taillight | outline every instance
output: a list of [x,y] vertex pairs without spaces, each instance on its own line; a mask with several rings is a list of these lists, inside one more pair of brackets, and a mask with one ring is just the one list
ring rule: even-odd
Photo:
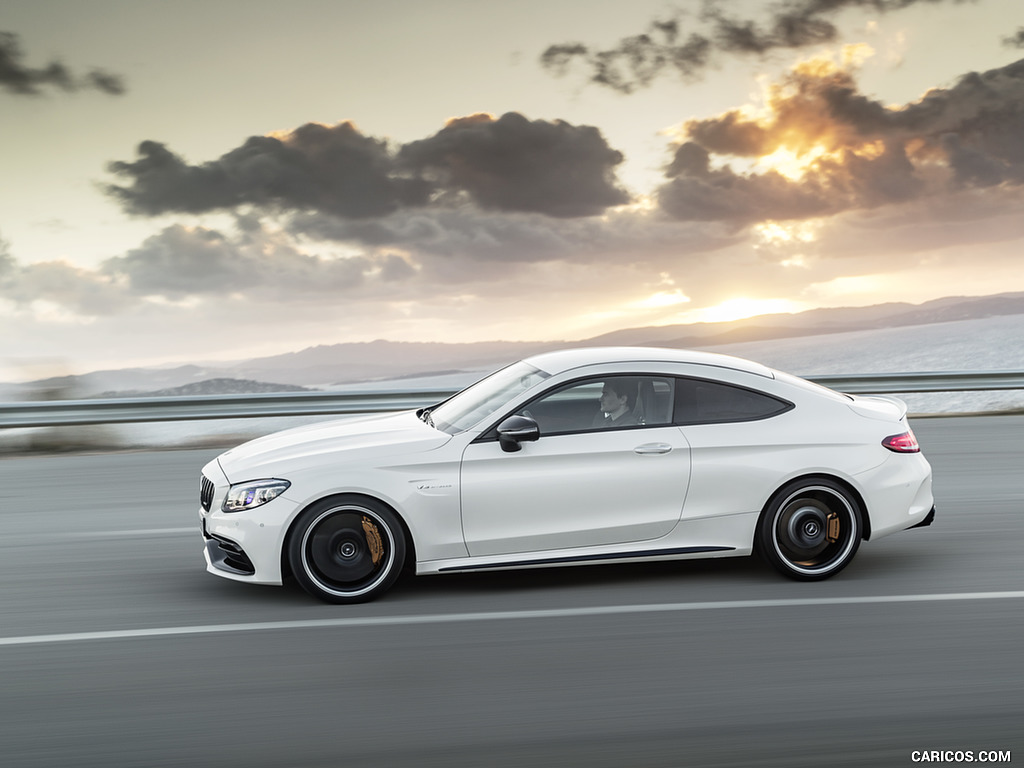
[[888,436],[882,441],[882,445],[886,448],[894,452],[901,453],[916,453],[920,452],[920,447],[913,431],[908,429],[907,431],[900,434]]

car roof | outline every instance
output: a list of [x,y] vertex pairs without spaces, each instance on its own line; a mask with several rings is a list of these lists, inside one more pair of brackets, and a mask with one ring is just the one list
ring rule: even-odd
[[546,352],[528,358],[524,361],[552,375],[584,366],[617,363],[678,363],[716,367],[745,372],[774,379],[774,371],[764,365],[743,359],[719,354],[681,349],[650,347],[583,347]]

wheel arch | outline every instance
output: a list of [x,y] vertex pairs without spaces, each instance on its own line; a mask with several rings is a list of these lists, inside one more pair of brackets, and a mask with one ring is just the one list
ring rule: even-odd
[[861,524],[862,528],[861,539],[865,541],[871,540],[871,526],[869,510],[862,494],[851,482],[837,475],[821,472],[816,472],[796,476],[787,480],[776,488],[766,501],[761,510],[758,519],[757,528],[775,501],[786,488],[796,482],[812,482],[822,480],[826,480],[838,485],[850,494],[859,507],[861,514]]
[[394,505],[379,497],[364,493],[354,492],[340,492],[330,494],[311,500],[295,514],[289,525],[282,540],[280,551],[281,569],[282,580],[294,576],[288,557],[289,542],[294,534],[297,523],[305,511],[315,504],[330,500],[349,501],[363,499],[384,505],[393,513],[402,527],[402,531],[406,542],[406,550],[405,559],[402,566],[403,570],[411,568],[415,569],[416,558],[415,543],[410,527],[401,512]]

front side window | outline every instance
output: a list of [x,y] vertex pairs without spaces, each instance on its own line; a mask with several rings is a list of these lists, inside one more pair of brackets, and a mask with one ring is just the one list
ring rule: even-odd
[[538,398],[516,412],[533,419],[538,423],[541,436],[633,427],[664,425],[671,423],[674,381],[671,377],[613,375],[586,379],[563,386]]
[[793,404],[766,394],[745,388],[724,383],[699,379],[677,379],[675,390],[675,408],[674,423],[684,425],[752,421],[771,417],[793,409]]

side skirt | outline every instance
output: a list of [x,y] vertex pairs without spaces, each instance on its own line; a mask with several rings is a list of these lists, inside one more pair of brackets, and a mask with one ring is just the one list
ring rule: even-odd
[[509,569],[553,565],[607,561],[615,561],[661,557],[668,557],[706,553],[735,551],[734,547],[707,546],[709,547],[688,547],[604,554],[595,554],[532,559],[517,561],[496,562],[443,567],[439,569],[438,573],[457,571],[469,571],[489,569]]

